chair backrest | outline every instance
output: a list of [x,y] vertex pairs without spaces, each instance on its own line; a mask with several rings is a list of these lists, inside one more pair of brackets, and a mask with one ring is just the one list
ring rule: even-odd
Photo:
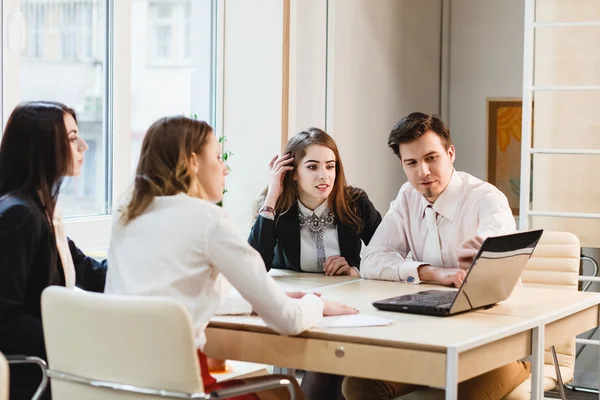
[[6,359],[4,355],[0,351],[0,400],[9,400],[9,367]]
[[[535,250],[522,275],[523,286],[571,290],[578,290],[578,279],[580,268],[580,241],[574,234],[566,232],[559,232],[545,231],[542,236]],[[573,376],[576,346],[574,337],[573,339],[555,346],[565,383],[571,380]],[[553,364],[551,353],[547,349],[545,353],[545,364]]]
[[[49,369],[96,380],[113,382],[150,388],[188,392],[202,392],[203,388],[189,314],[181,304],[170,298],[119,296],[76,291],[60,287],[48,287],[42,294],[42,316]],[[105,399],[109,394],[111,399],[142,399],[146,396],[119,392],[56,380],[51,381],[53,400],[74,399]]]

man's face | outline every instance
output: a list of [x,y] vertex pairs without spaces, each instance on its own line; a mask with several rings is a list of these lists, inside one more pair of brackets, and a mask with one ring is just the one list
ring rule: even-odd
[[432,203],[436,200],[445,189],[451,178],[454,169],[453,164],[455,157],[455,150],[453,145],[446,149],[440,137],[434,131],[429,131],[413,142],[399,145],[399,149],[402,165],[406,175],[412,186],[428,200]]

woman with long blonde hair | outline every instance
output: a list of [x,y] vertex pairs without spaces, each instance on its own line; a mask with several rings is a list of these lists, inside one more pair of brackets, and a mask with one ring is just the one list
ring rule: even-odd
[[[267,189],[262,194],[257,204],[257,217],[249,237],[249,242],[261,255],[268,270],[272,268],[305,272],[322,273],[328,276],[339,275],[350,275],[359,276],[361,243],[368,244],[382,218],[363,190],[347,185],[342,161],[336,143],[327,133],[317,128],[311,128],[290,138],[283,155],[274,157],[269,164],[271,179]],[[310,372],[306,372],[301,386],[309,398],[342,398],[341,389],[342,377]]]
[[[229,281],[247,301],[247,313],[254,311],[273,329],[280,334],[295,335],[312,327],[320,321],[323,315],[356,314],[356,309],[337,303],[328,301],[312,294],[287,296],[268,275],[260,255],[237,233],[226,211],[214,204],[222,199],[225,177],[229,172],[221,158],[221,146],[207,123],[182,116],[160,118],[149,129],[144,139],[131,198],[117,218],[114,226],[109,253],[110,270],[108,274],[106,292],[118,294],[170,296],[180,301],[190,311],[195,329],[198,356],[206,392],[237,383],[233,382],[218,384],[208,373],[207,360],[202,350],[206,342],[205,328],[221,304],[230,288]],[[274,393],[280,398],[286,398],[286,393]],[[239,399],[256,398],[252,396],[244,396]]]

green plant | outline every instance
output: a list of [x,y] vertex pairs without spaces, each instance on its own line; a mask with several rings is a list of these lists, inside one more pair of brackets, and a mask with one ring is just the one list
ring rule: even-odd
[[[226,136],[221,135],[218,139],[220,146],[221,144],[222,152],[222,158],[228,170],[231,171],[231,169],[228,163],[229,158],[234,154],[229,150],[225,150],[225,144],[227,140]],[[220,206],[223,207],[223,203],[222,199],[221,201],[216,204]],[[223,191],[223,195],[228,192],[226,187]]]
[[[225,145],[227,141],[227,140],[226,136],[222,135],[218,137],[218,141],[221,146],[222,152],[222,158],[228,170],[231,171],[231,169],[227,162],[228,162],[229,158],[234,154],[230,151],[225,149]],[[194,113],[192,113],[190,117],[190,118],[198,120],[198,114]],[[223,201],[221,201],[216,204],[222,207],[223,205]],[[228,192],[226,187],[223,192],[223,195]]]

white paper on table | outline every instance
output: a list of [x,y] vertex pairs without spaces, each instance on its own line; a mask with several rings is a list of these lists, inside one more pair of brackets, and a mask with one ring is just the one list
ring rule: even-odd
[[362,314],[351,314],[353,315],[330,316],[323,318],[317,327],[322,328],[340,328],[361,327],[384,326],[391,325],[393,321],[381,317]]

